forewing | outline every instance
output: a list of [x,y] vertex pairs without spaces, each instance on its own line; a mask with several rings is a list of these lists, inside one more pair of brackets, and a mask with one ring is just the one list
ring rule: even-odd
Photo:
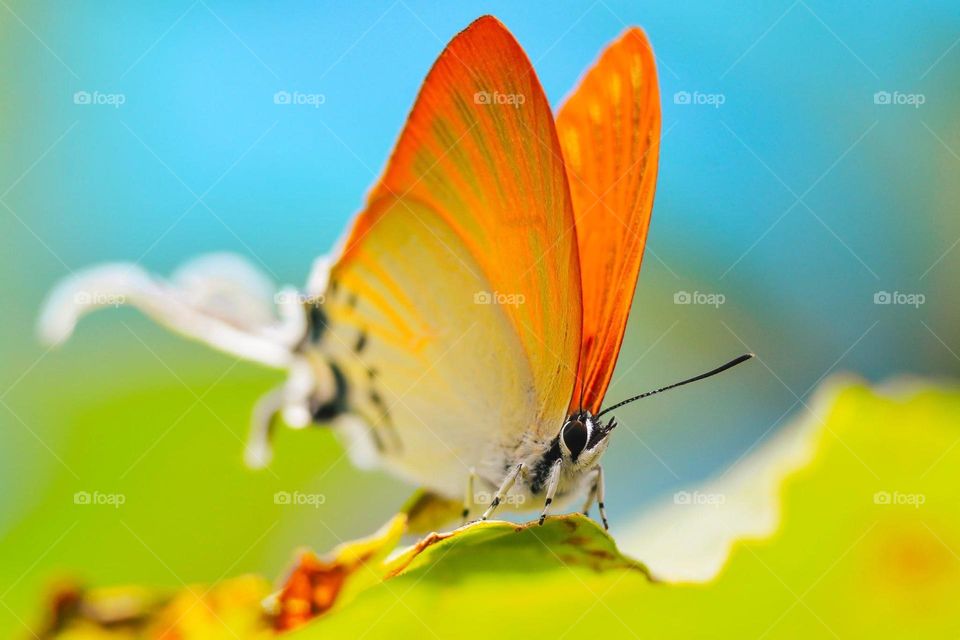
[[[400,475],[451,497],[460,498],[471,467],[493,478],[500,472],[488,457],[522,435],[534,418],[537,406],[531,365],[507,315],[498,305],[478,302],[477,293],[489,290],[490,285],[476,259],[466,251],[455,232],[431,209],[417,201],[381,197],[373,206],[385,215],[354,250],[349,261],[339,263],[333,271],[324,308],[329,315],[329,328],[323,339],[323,356],[342,370],[349,383],[349,409],[363,420],[351,428],[365,432],[348,434],[355,447],[372,441],[374,454]],[[417,215],[425,224],[410,224],[407,217]],[[492,464],[488,475],[483,468],[488,462]]]
[[643,31],[632,27],[610,45],[558,112],[557,127],[566,163],[575,213],[580,260],[583,313],[582,346],[576,391],[570,402],[570,410],[587,409],[596,413],[600,408],[619,353],[643,255],[654,196],[658,160],[661,117],[654,56]]
[[441,469],[457,467],[460,479],[466,476],[465,462],[474,461],[492,446],[559,429],[573,389],[580,346],[580,280],[573,210],[551,111],[530,64],[515,40],[497,20],[487,17],[476,21],[450,43],[429,73],[385,173],[348,236],[342,254],[332,271],[328,309],[332,330],[351,332],[343,341],[347,346],[365,329],[363,361],[394,397],[393,434],[380,435],[389,453],[391,436],[405,449],[391,460],[433,487]]

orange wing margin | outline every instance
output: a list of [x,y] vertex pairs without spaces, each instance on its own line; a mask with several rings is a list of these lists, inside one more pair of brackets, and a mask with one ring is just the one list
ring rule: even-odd
[[[412,206],[375,206],[378,201],[415,202],[430,209],[455,232],[463,246],[449,247],[454,253],[466,249],[476,260],[493,289],[490,296],[505,296],[502,306],[523,346],[529,363],[502,362],[503,367],[530,366],[535,387],[526,391],[539,407],[531,420],[559,429],[574,386],[581,342],[581,305],[579,263],[572,203],[553,114],[530,63],[519,44],[499,21],[488,15],[477,20],[452,40],[429,72],[384,175],[369,197],[368,204],[349,234],[337,270],[349,263],[367,234],[376,232],[381,215],[406,215],[408,225],[425,224]],[[431,278],[443,277],[443,273],[423,273],[422,287],[429,287]]]
[[608,47],[560,110],[556,122],[566,162],[575,212],[582,279],[583,320],[582,343],[577,386],[568,410],[599,411],[619,353],[643,255],[654,196],[658,162],[661,116],[654,56],[643,31],[632,27]]

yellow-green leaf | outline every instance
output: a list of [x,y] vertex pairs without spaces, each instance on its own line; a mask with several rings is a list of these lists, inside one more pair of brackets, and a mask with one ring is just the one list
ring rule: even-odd
[[[301,613],[288,637],[301,640],[352,637],[376,638],[485,637],[490,636],[720,638],[935,638],[960,636],[960,391],[900,385],[877,391],[859,384],[833,383],[793,427],[747,456],[728,476],[707,484],[706,490],[733,509],[683,511],[697,501],[673,500],[676,509],[655,510],[655,519],[621,534],[621,547],[644,548],[637,540],[649,542],[649,522],[661,522],[676,544],[657,543],[653,579],[642,562],[627,557],[593,521],[578,515],[549,518],[544,526],[486,522],[428,536],[407,549],[394,549],[410,519],[450,512],[454,504],[408,509],[371,538],[343,545],[323,558],[311,555],[293,573],[303,581]],[[142,590],[92,592],[67,603],[49,637],[74,638],[160,637],[172,622],[178,638],[267,637],[276,633],[282,606],[296,599],[272,598],[273,608],[259,605],[266,588],[263,580],[239,578],[205,589],[158,595]],[[709,582],[670,582],[671,576],[713,575]]]
[[503,523],[474,527],[422,549],[397,576],[368,590],[334,616],[318,619],[292,637],[305,639],[363,635],[367,638],[485,637],[504,633],[545,637],[611,636],[615,637],[920,638],[960,636],[960,395],[956,390],[889,389],[884,394],[855,384],[840,391],[811,431],[814,461],[788,477],[782,489],[781,522],[772,538],[735,543],[730,560],[714,581],[706,584],[652,583],[638,567],[618,556],[611,541],[587,520],[577,517],[549,520],[545,527],[514,528]]

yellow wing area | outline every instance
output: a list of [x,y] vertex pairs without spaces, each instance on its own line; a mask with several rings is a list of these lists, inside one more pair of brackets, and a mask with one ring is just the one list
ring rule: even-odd
[[481,18],[452,40],[429,73],[385,173],[348,236],[342,255],[331,271],[331,294],[325,306],[333,333],[347,332],[342,344],[356,346],[360,330],[367,332],[360,358],[394,397],[392,424],[405,453],[396,455],[385,441],[394,463],[428,487],[447,488],[446,478],[422,477],[430,468],[436,477],[458,470],[458,482],[465,478],[467,463],[482,457],[492,442],[515,443],[529,433],[554,433],[560,428],[574,385],[580,346],[580,276],[572,205],[551,110],[528,59],[504,26],[492,17]]
[[[471,467],[491,483],[498,483],[504,471],[496,465],[498,448],[510,446],[530,428],[539,406],[530,361],[502,306],[488,303],[482,296],[491,287],[477,260],[464,248],[456,232],[437,213],[414,199],[380,198],[370,209],[381,220],[351,252],[350,259],[335,266],[324,307],[330,322],[322,344],[322,355],[338,367],[349,382],[349,410],[361,417],[363,433],[344,433],[353,454],[369,440],[376,447],[375,457],[399,475],[450,498],[461,499]],[[414,215],[422,224],[408,221]]]
[[558,113],[557,127],[566,162],[575,212],[582,279],[583,323],[577,387],[569,405],[571,412],[581,408],[596,413],[600,408],[618,356],[640,268],[653,203],[658,161],[661,116],[654,55],[643,32],[633,27],[608,47]]

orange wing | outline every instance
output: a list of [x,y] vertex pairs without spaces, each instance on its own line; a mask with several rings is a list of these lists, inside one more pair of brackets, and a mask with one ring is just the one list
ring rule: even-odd
[[575,211],[582,280],[583,324],[577,388],[571,401],[570,412],[582,408],[596,413],[600,408],[618,356],[640,268],[654,196],[658,160],[661,117],[654,56],[643,31],[632,27],[607,49],[557,114],[557,127],[566,162]]
[[[485,345],[490,376],[509,377],[515,370],[531,368],[532,385],[515,391],[537,408],[526,419],[525,429],[559,429],[575,383],[580,347],[581,305],[579,263],[572,203],[553,114],[531,65],[518,43],[497,19],[487,16],[474,22],[447,46],[429,73],[382,179],[371,193],[366,210],[357,218],[331,277],[335,279],[363,260],[372,237],[397,247],[426,232],[440,239],[453,256],[465,251],[470,257],[458,264],[478,263],[492,291],[483,292],[505,314],[528,362],[519,364],[496,344]],[[452,279],[436,259],[417,265],[419,280],[409,283],[412,291],[394,286],[390,298],[429,297],[438,279]],[[459,300],[451,300],[445,310],[459,308]],[[477,291],[462,291],[471,301]]]

